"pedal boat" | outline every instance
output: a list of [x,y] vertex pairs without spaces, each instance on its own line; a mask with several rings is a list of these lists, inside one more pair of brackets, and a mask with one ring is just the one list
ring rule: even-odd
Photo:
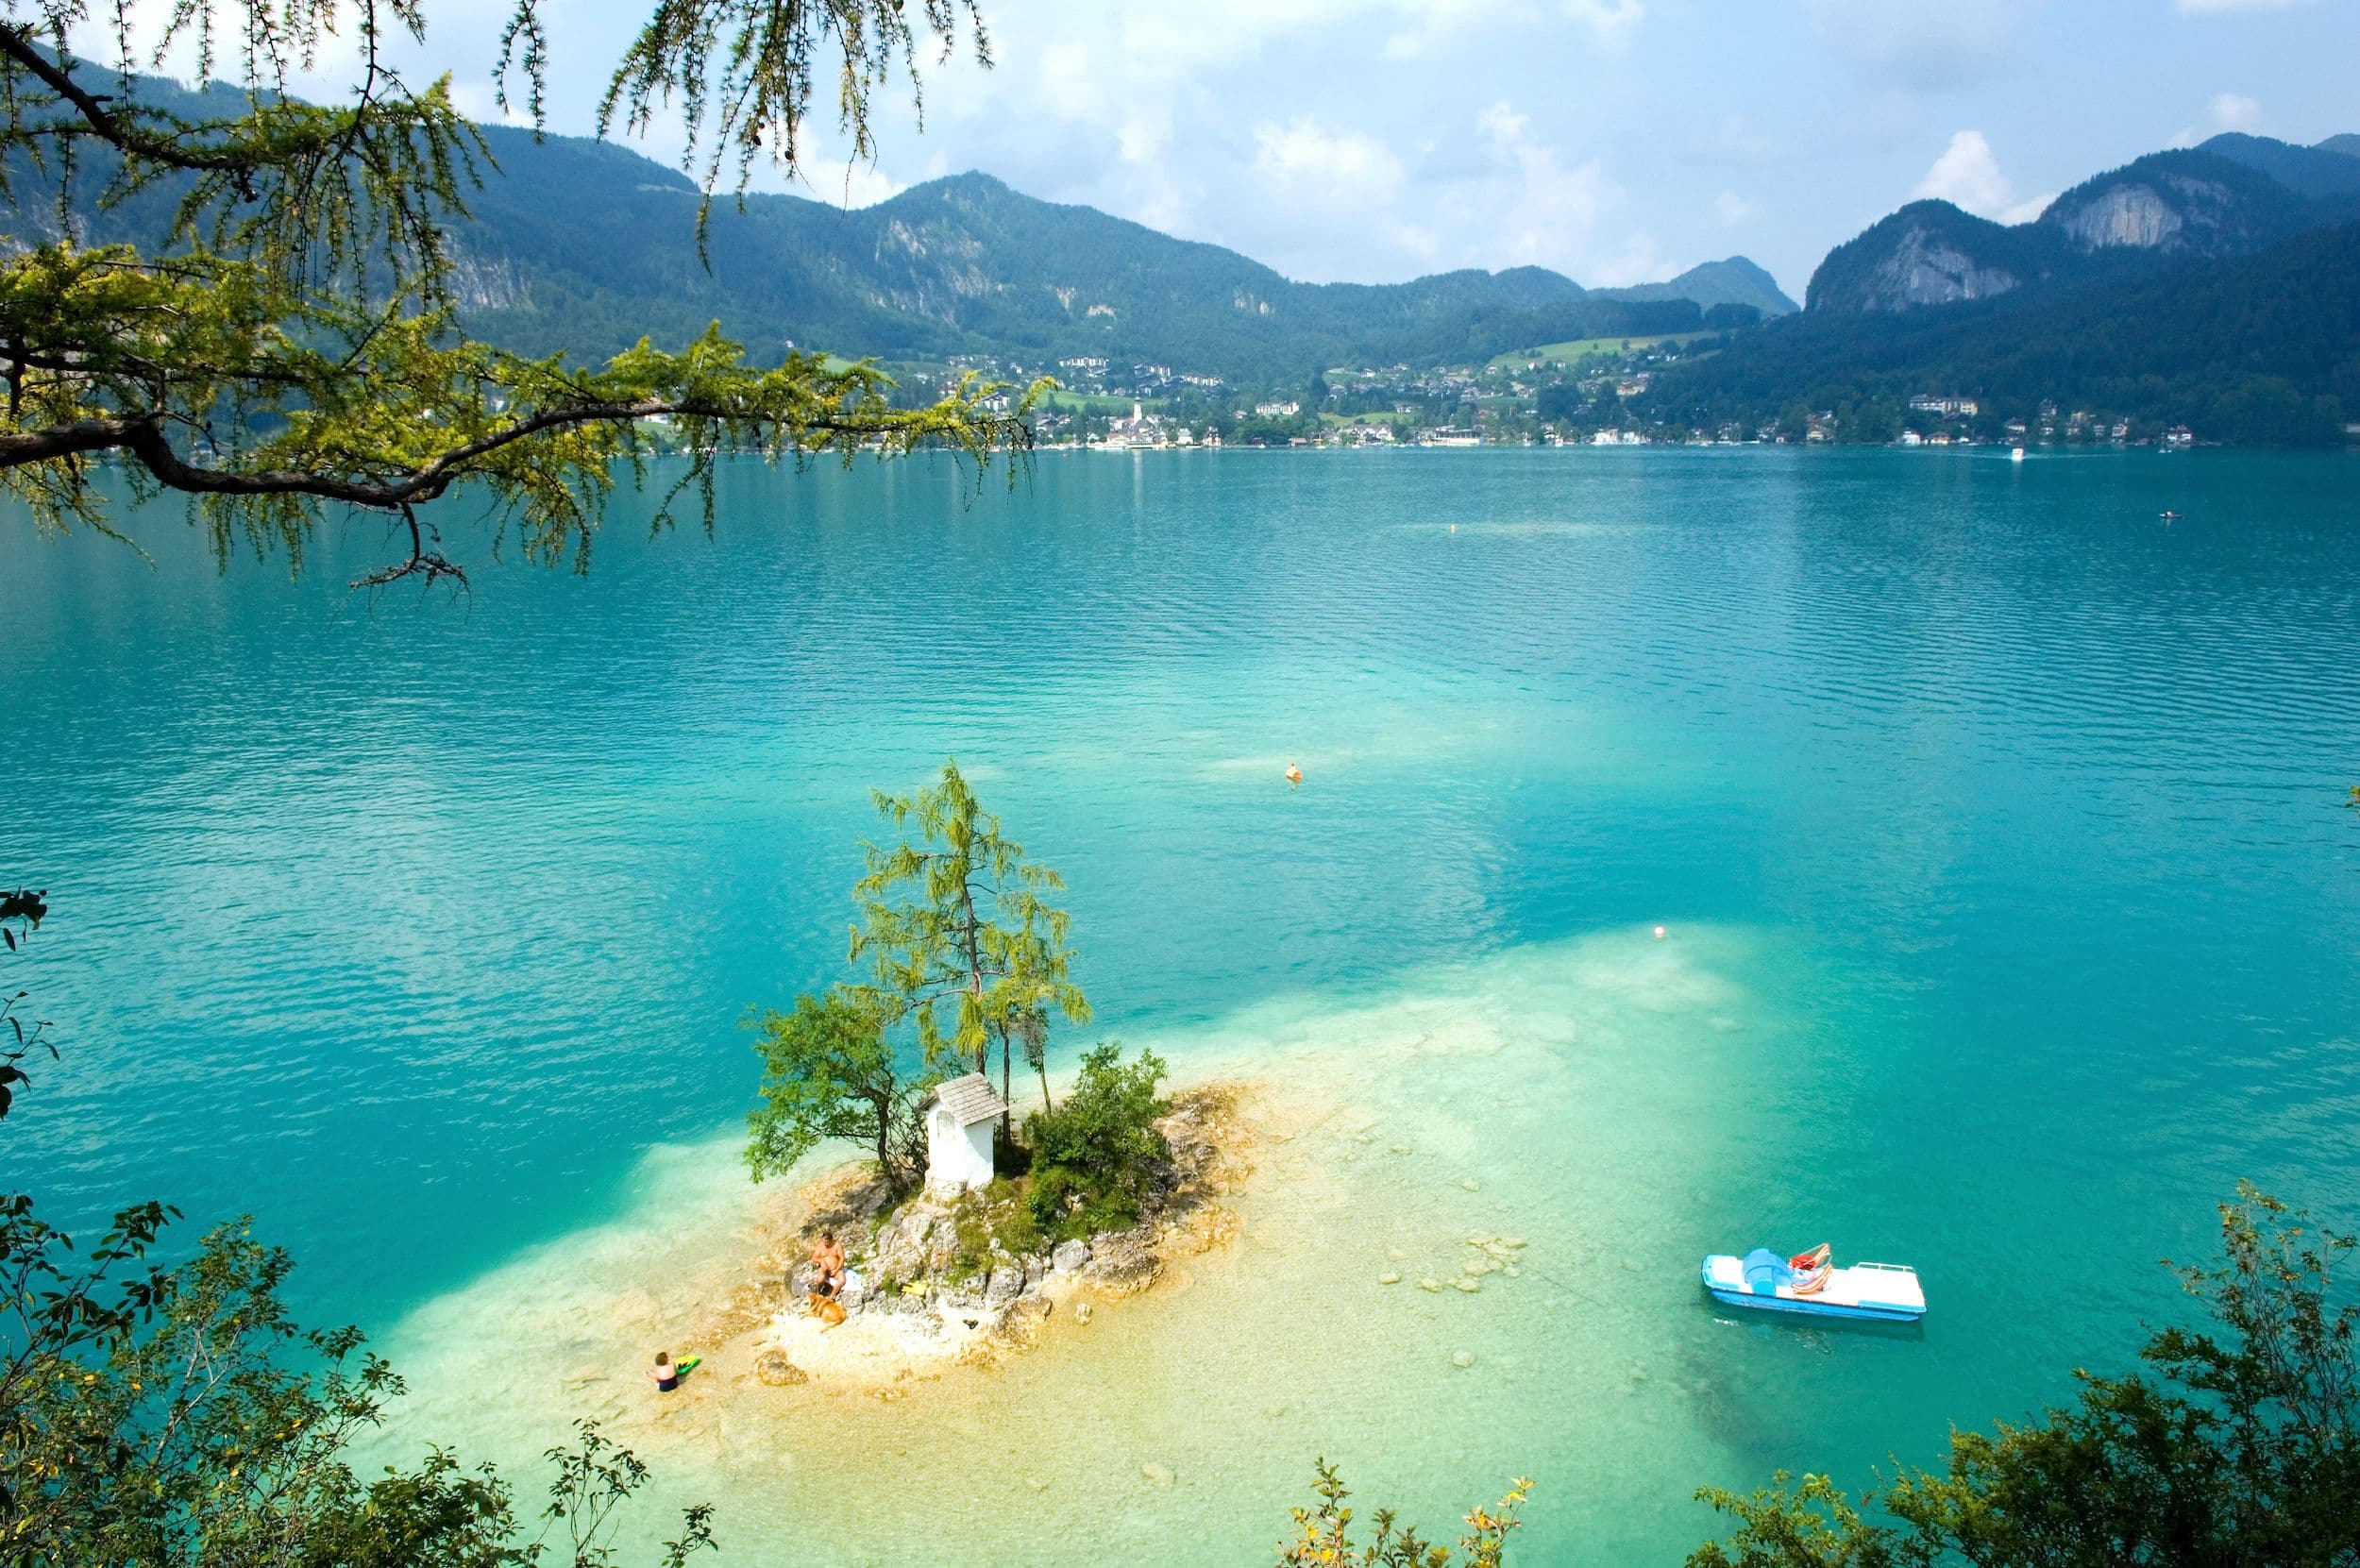
[[1765,1248],[1756,1248],[1743,1257],[1712,1254],[1703,1260],[1702,1284],[1714,1300],[1728,1307],[1813,1316],[1893,1322],[1916,1322],[1923,1318],[1927,1307],[1917,1274],[1908,1266],[1871,1262],[1803,1272],[1791,1267],[1788,1259]]

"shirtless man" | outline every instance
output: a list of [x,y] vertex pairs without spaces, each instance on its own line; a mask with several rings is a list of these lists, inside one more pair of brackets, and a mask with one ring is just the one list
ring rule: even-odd
[[812,1250],[811,1258],[817,1276],[813,1288],[813,1292],[833,1299],[841,1292],[846,1283],[847,1256],[833,1230],[823,1232]]

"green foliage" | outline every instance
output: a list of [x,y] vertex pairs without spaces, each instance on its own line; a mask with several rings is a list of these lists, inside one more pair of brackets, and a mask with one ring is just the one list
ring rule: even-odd
[[1046,1240],[1026,1200],[1024,1182],[1001,1176],[983,1190],[963,1193],[951,1209],[956,1244],[949,1274],[953,1281],[975,1278],[998,1264],[1042,1251]]
[[[45,1037],[48,1026],[44,1020],[27,1020],[17,1012],[27,994],[20,989],[12,993],[0,991],[0,1023],[6,1023],[8,1033],[0,1042],[0,1120],[8,1115],[20,1086],[29,1086],[31,1080],[19,1064],[42,1049],[54,1059],[58,1056],[56,1045]],[[45,891],[20,888],[13,891],[0,890],[0,936],[8,953],[15,953],[47,912]]]
[[[714,464],[736,453],[799,463],[818,453],[945,446],[981,459],[1028,443],[1022,410],[985,411],[992,388],[971,380],[928,407],[898,408],[878,369],[796,352],[760,369],[715,325],[672,352],[632,331],[597,365],[514,353],[467,338],[455,312],[453,229],[484,170],[491,143],[451,107],[447,80],[413,90],[379,53],[389,28],[422,38],[422,17],[410,0],[359,0],[363,75],[353,103],[322,109],[285,96],[288,73],[308,66],[340,12],[333,0],[232,0],[174,7],[154,58],[181,47],[211,71],[217,25],[236,39],[242,84],[194,93],[134,73],[127,8],[108,25],[122,69],[103,71],[66,48],[87,21],[85,0],[11,0],[0,24],[0,192],[17,206],[0,264],[0,488],[25,502],[41,528],[110,527],[108,492],[92,481],[93,457],[124,458],[137,499],[168,491],[191,497],[217,548],[284,549],[293,566],[330,507],[374,508],[406,525],[408,554],[355,586],[465,579],[417,509],[462,492],[476,496],[533,561],[582,564],[618,471],[643,482],[654,419],[689,463],[659,502],[659,523],[688,495],[711,522]],[[808,95],[774,76],[780,61],[808,73],[820,42],[843,47],[842,112],[862,123],[882,50],[908,52],[911,37],[900,0],[842,0],[741,8],[723,0],[667,35],[662,57],[673,86],[696,104],[706,59],[732,34],[754,49],[715,68],[733,97],[723,129],[776,131],[801,115]],[[537,0],[523,0],[515,34],[538,95]],[[687,249],[686,212],[661,231]],[[57,214],[27,228],[24,214],[46,205]],[[666,6],[651,35],[684,16]]]
[[1947,1470],[1905,1472],[1878,1498],[1895,1524],[1865,1523],[1824,1477],[1807,1476],[1799,1492],[1779,1484],[1746,1499],[1712,1490],[1698,1495],[1742,1522],[1736,1537],[1691,1556],[1694,1568],[1820,1568],[1830,1563],[1925,1567],[1960,1559],[1988,1568],[2054,1568],[2058,1565],[2202,1564],[2221,1568],[2339,1568],[2360,1558],[2360,1372],[2352,1342],[2360,1313],[2339,1273],[2355,1239],[2313,1228],[2300,1211],[2241,1183],[2236,1202],[2221,1206],[2222,1262],[2181,1273],[2186,1290],[2206,1307],[2209,1327],[2161,1329],[2140,1354],[2152,1372],[2103,1377],[2082,1372],[2079,1402],[2031,1424],[1954,1434]]
[[[1727,419],[1753,428],[1791,402],[1821,411],[1931,392],[1976,395],[1987,419],[2031,418],[2043,399],[2153,428],[2185,422],[2203,439],[2259,445],[2337,445],[2346,421],[2360,419],[2360,224],[2299,234],[2249,256],[2128,271],[2014,291],[1995,299],[1909,311],[1851,313],[1818,309],[1736,337],[1725,352],[1663,372],[1645,399],[1653,415],[1709,429]],[[1837,428],[1840,440],[1865,434],[1846,422]]]
[[1355,1545],[1350,1529],[1355,1511],[1347,1506],[1349,1494],[1335,1467],[1323,1458],[1315,1460],[1317,1504],[1291,1509],[1296,1534],[1278,1547],[1278,1568],[1447,1568],[1456,1561],[1462,1568],[1500,1568],[1509,1536],[1522,1524],[1518,1516],[1533,1484],[1527,1479],[1516,1479],[1494,1510],[1477,1507],[1467,1513],[1456,1560],[1447,1546],[1425,1542],[1413,1527],[1399,1526],[1394,1511],[1381,1509],[1374,1516],[1375,1534],[1365,1545]]
[[922,1163],[923,1133],[916,1104],[931,1080],[903,1071],[887,1033],[890,1012],[875,996],[840,986],[823,998],[801,995],[789,1014],[767,1009],[748,1019],[765,1066],[758,1106],[749,1114],[750,1138],[744,1156],[755,1181],[784,1172],[827,1138],[851,1138],[870,1146],[888,1184],[898,1189],[910,1186]]
[[1064,886],[1056,872],[1026,860],[1022,847],[1003,835],[999,818],[986,812],[952,760],[946,763],[939,783],[907,797],[872,792],[877,812],[898,826],[916,824],[919,836],[886,849],[865,842],[866,875],[854,885],[863,921],[851,930],[851,959],[870,958],[879,1003],[913,1018],[928,1066],[971,1057],[977,1071],[988,1071],[990,1044],[1001,1045],[1004,1095],[1013,1045],[1020,1041],[1045,1073],[1046,1022],[1052,1008],[1076,1023],[1090,1017],[1088,1000],[1069,979],[1068,916],[1040,897]]
[[1745,1496],[1717,1487],[1700,1490],[1696,1498],[1739,1520],[1739,1527],[1728,1542],[1708,1543],[1690,1555],[1687,1568],[1887,1568],[1898,1560],[1892,1537],[1885,1531],[1866,1526],[1842,1490],[1826,1475],[1805,1474],[1798,1486],[1781,1470],[1770,1487]]
[[[292,1321],[279,1298],[291,1260],[233,1224],[214,1229],[185,1264],[165,1268],[150,1253],[172,1212],[154,1203],[126,1211],[87,1254],[38,1217],[26,1196],[0,1197],[0,1317],[11,1329],[0,1342],[0,1534],[9,1562],[315,1568],[525,1568],[542,1560],[548,1534],[564,1530],[574,1568],[609,1564],[618,1508],[648,1476],[644,1465],[582,1424],[581,1450],[551,1450],[560,1474],[537,1540],[516,1519],[507,1484],[488,1467],[464,1471],[447,1452],[433,1448],[418,1465],[362,1480],[347,1460],[351,1444],[401,1391],[401,1382],[352,1329],[310,1331]],[[711,1542],[706,1510],[694,1508],[664,1560],[673,1568]]]
[[[723,160],[733,156],[741,193],[756,160],[766,154],[787,167],[796,164],[816,76],[832,53],[837,64],[839,125],[853,160],[872,161],[876,152],[868,112],[869,91],[905,70],[916,87],[918,31],[910,23],[914,9],[948,60],[966,23],[977,64],[988,67],[991,56],[976,0],[925,0],[914,8],[903,0],[674,0],[659,8],[630,45],[599,103],[598,134],[604,139],[619,119],[631,133],[646,134],[663,109],[677,108],[687,132],[684,159],[694,167],[701,154],[707,192],[716,184]],[[514,60],[523,66],[533,91],[537,120],[545,45],[538,0],[520,0],[503,40],[502,71]]]
[[1023,1132],[1032,1160],[1028,1199],[1035,1220],[1044,1231],[1062,1237],[1087,1235],[1136,1224],[1155,1181],[1169,1160],[1169,1144],[1155,1123],[1170,1106],[1156,1092],[1167,1067],[1154,1053],[1142,1050],[1133,1063],[1123,1064],[1120,1045],[1109,1043],[1085,1053],[1075,1085],[1061,1106],[1028,1116]]

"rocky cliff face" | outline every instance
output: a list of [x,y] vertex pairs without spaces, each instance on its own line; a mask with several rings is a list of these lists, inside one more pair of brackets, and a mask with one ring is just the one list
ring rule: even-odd
[[2021,281],[2014,272],[1999,266],[1984,265],[1961,245],[1913,224],[1902,236],[1890,254],[1877,265],[1865,307],[1897,309],[1990,297],[2014,290]]
[[2200,149],[2154,154],[2084,182],[2056,198],[2036,221],[2009,227],[1971,215],[1946,202],[1914,202],[1830,253],[1812,280],[1806,309],[1826,313],[1891,312],[1985,299],[2031,285],[2113,276],[2122,268],[2251,254],[2298,233],[2360,216],[2360,180],[2349,192],[2319,169],[2323,161],[2334,173],[2345,161],[2329,153],[2246,137],[2217,151]]
[[2146,252],[2170,256],[2219,257],[2245,254],[2325,220],[2313,202],[2256,167],[2204,151],[2155,154],[2084,183],[2058,198],[2035,225],[2055,232],[2069,248],[2085,255],[2108,251]]
[[2043,245],[2027,244],[2019,232],[1966,213],[1947,202],[1913,203],[1830,254],[1812,278],[1807,296],[1807,310],[1817,312],[1883,312],[1983,299],[2009,293],[2046,275],[2050,268]]

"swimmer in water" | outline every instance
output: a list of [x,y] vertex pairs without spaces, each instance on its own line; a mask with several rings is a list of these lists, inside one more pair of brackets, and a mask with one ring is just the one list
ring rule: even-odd
[[1285,771],[1285,776],[1290,788],[1299,787],[1303,776],[1300,767],[1290,760]]

